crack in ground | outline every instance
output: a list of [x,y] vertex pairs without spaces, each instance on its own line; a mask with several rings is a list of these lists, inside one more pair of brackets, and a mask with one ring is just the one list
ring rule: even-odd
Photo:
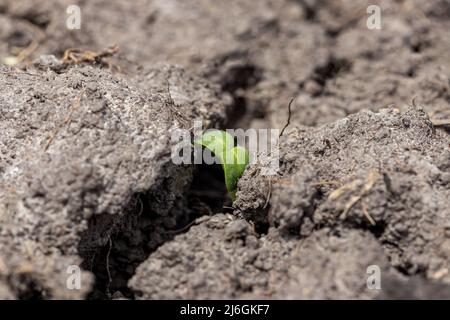
[[[221,165],[203,165],[196,165],[190,189],[184,191],[181,199],[177,200],[170,212],[163,216],[152,211],[151,204],[155,200],[147,193],[138,194],[133,197],[122,216],[121,221],[113,223],[108,217],[98,223],[111,232],[108,241],[101,246],[87,250],[79,249],[84,260],[82,267],[95,275],[96,281],[87,299],[134,299],[134,293],[128,286],[128,280],[135,274],[136,268],[164,243],[172,240],[176,235],[187,232],[199,217],[222,212],[232,204],[226,189]],[[229,68],[218,81],[221,85],[222,91],[231,94],[233,101],[227,113],[226,128],[234,128],[249,113],[244,91],[254,86],[261,80],[261,71],[254,65],[238,61],[236,65]],[[259,234],[267,233],[269,225],[255,226]],[[93,227],[87,234],[96,232]]]

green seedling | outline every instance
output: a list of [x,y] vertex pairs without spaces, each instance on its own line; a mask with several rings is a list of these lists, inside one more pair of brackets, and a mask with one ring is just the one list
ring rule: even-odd
[[210,150],[220,162],[223,168],[226,186],[232,200],[235,201],[237,189],[237,182],[242,176],[246,167],[249,162],[249,153],[245,148],[238,146],[234,146],[234,137],[225,131],[213,130],[203,134],[201,138],[194,141],[194,144],[201,145]]

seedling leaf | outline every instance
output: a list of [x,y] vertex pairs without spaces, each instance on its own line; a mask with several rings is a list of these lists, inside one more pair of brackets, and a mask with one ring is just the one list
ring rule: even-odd
[[224,131],[215,130],[209,131],[203,134],[201,138],[194,141],[194,144],[202,145],[211,151],[218,158],[222,165],[224,172],[225,181],[227,189],[233,201],[236,199],[237,183],[243,174],[246,167],[249,162],[249,153],[245,148],[238,146],[234,147],[234,138],[228,133]]

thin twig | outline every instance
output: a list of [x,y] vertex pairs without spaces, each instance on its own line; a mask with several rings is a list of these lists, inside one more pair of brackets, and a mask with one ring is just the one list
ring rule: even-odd
[[224,209],[229,209],[234,211],[235,210],[239,211],[242,215],[243,213],[243,211],[239,208],[237,207],[223,206]]
[[416,102],[416,98],[418,97],[414,96],[411,101],[412,106],[415,108],[417,108]]
[[61,124],[57,127],[55,129],[52,134],[49,138],[44,148],[44,151],[47,151],[51,144],[54,140],[56,136],[63,127],[64,126],[69,124],[72,120],[72,116],[75,110],[80,106],[81,100],[82,97],[84,93],[84,88],[76,100],[72,105],[69,110],[69,114],[68,115]]
[[196,220],[194,220],[192,221],[185,226],[179,229],[175,230],[169,230],[165,232],[168,234],[174,234],[181,233],[181,232],[185,231],[196,223]]
[[263,209],[266,209],[269,203],[271,197],[272,185],[272,181],[269,177],[269,184],[268,189],[269,187],[268,193],[266,197],[266,201],[263,207]]
[[310,184],[315,187],[319,187],[327,185],[334,185],[339,186],[342,182],[335,180],[337,181],[332,181],[324,180],[314,183]]
[[368,220],[372,226],[375,226],[376,224],[375,220],[372,218],[368,211],[367,206],[363,201],[361,204],[361,205],[363,213]]
[[450,119],[431,119],[432,124],[435,126],[443,126],[450,125]]
[[110,296],[110,286],[112,282],[112,279],[110,271],[109,262],[110,255],[112,248],[112,241],[110,236],[109,239],[109,249],[106,258],[106,267],[108,278],[108,283],[106,287],[106,293],[109,298]]
[[286,125],[284,126],[279,136],[280,137],[282,136],[286,128],[289,126],[291,118],[291,106],[294,100],[294,98],[291,98],[291,99],[288,105],[288,117]]
[[144,205],[142,200],[139,196],[138,199],[140,203],[140,210],[138,216],[141,216],[143,212],[144,208]]

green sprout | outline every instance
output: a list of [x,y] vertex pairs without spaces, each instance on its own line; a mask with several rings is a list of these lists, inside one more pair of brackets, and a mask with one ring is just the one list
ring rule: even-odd
[[201,138],[194,141],[194,144],[201,145],[210,150],[219,160],[222,166],[224,172],[226,187],[232,200],[236,201],[237,183],[243,174],[245,169],[249,162],[249,153],[245,148],[238,146],[234,146],[234,137],[225,131],[215,130],[211,130],[203,134]]

